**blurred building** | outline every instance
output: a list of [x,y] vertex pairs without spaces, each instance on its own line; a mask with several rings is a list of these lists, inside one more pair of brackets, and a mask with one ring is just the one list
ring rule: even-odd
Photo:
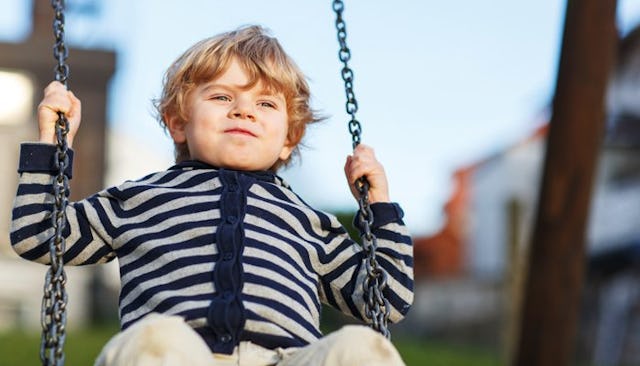
[[[464,318],[482,324],[481,318],[490,319],[499,329],[503,342],[509,343],[516,333],[515,327],[526,270],[528,245],[532,232],[544,158],[547,125],[542,125],[527,138],[498,153],[459,169],[453,174],[454,190],[444,209],[447,216],[444,227],[433,236],[415,239],[415,259],[418,284],[423,283],[431,297],[444,294],[436,291],[445,284],[450,287],[447,300],[424,299],[424,303],[431,307],[432,311],[422,309],[424,324],[442,325],[435,320],[450,317],[456,308],[466,309],[461,318],[444,324],[464,328]],[[625,37],[620,43],[617,67],[612,74],[607,101],[608,116],[594,185],[587,234],[588,274],[579,343],[580,357],[601,365],[640,364],[640,240],[640,27]],[[436,315],[435,304],[444,301],[446,312]],[[454,304],[466,297],[469,306]],[[469,298],[470,288],[476,289],[477,297]],[[474,309],[477,304],[495,304],[489,311],[485,305]]]
[[[35,112],[44,88],[54,77],[54,70],[52,22],[55,17],[49,1],[33,1],[33,25],[31,35],[21,43],[0,43],[0,118],[0,153],[3,157],[3,162],[0,166],[0,275],[0,329],[13,326],[39,327],[43,283],[47,267],[22,260],[13,253],[9,241],[9,228],[13,198],[16,192],[19,145],[21,141],[35,141],[38,136]],[[74,178],[71,183],[71,199],[83,197],[102,189],[105,169],[105,129],[107,84],[113,74],[115,66],[115,53],[110,51],[70,48],[68,62],[70,69],[69,87],[83,99],[83,126],[74,142],[76,152],[74,164]],[[91,316],[92,307],[87,305],[92,301],[88,291],[94,279],[94,268],[67,268],[70,303],[68,315],[70,325],[78,324]]]

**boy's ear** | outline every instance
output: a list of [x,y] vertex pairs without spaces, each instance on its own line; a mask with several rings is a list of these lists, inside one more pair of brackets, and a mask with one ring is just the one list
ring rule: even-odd
[[294,145],[290,143],[289,139],[287,138],[283,147],[280,153],[279,158],[281,160],[287,160],[290,156],[292,152],[295,147]]
[[164,118],[165,121],[170,134],[175,143],[181,144],[186,142],[186,138],[185,129],[186,122],[177,116],[173,116],[165,115]]

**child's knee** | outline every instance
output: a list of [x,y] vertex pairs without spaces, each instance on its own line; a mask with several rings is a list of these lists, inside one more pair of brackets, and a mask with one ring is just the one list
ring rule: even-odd
[[404,365],[404,364],[398,352],[391,342],[379,333],[367,326],[355,325],[348,325],[333,333],[330,337],[335,337],[332,343],[330,354],[331,361],[325,364],[329,365],[333,364],[338,365],[385,365],[389,366]]
[[145,352],[151,355],[161,355],[165,350],[174,348],[182,350],[189,347],[194,338],[198,337],[186,323],[181,318],[175,317],[160,317],[154,319],[140,329],[137,338],[137,342],[141,352]]
[[117,335],[109,341],[102,351],[96,362],[96,366],[123,365],[132,365],[141,366],[146,365],[173,364],[205,365],[211,362],[211,353],[206,344],[180,317],[151,314]]

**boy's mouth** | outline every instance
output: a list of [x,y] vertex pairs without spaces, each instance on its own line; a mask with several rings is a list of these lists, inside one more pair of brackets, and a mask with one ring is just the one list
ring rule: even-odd
[[248,130],[240,128],[232,128],[224,130],[225,133],[236,134],[245,135],[253,137],[257,137],[255,134]]

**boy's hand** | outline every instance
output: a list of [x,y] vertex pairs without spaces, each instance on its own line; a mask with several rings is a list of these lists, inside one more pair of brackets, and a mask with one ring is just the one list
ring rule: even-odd
[[347,156],[347,160],[344,169],[345,173],[351,192],[356,199],[359,199],[359,192],[356,186],[356,180],[365,175],[370,185],[368,195],[370,203],[381,202],[389,202],[388,184],[385,171],[381,163],[376,159],[373,148],[365,145],[361,144],[354,149],[353,155]]
[[81,118],[81,102],[72,92],[67,90],[63,84],[57,81],[52,81],[44,90],[44,96],[37,109],[40,136],[39,140],[40,142],[57,144],[55,126],[58,119],[58,112],[63,112],[65,115],[69,124],[69,131],[67,135],[67,144],[72,148],[73,139],[79,127]]

